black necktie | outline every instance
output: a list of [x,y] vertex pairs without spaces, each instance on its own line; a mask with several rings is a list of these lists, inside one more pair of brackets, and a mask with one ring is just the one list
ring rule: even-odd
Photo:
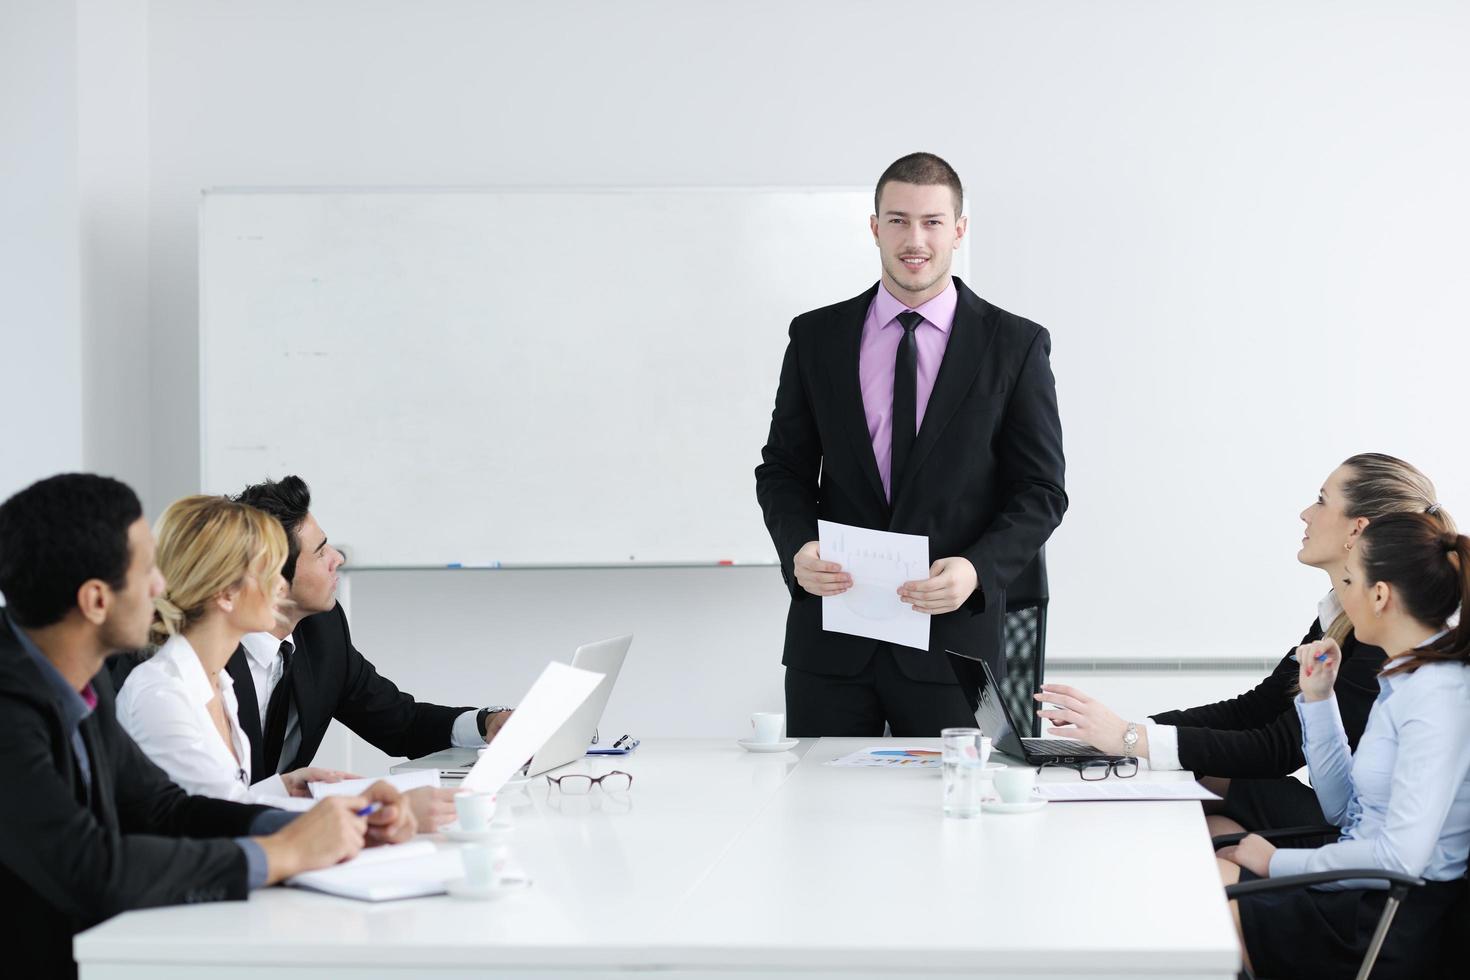
[[922,315],[911,310],[898,314],[897,318],[905,332],[898,346],[894,375],[892,421],[892,442],[890,464],[890,503],[898,497],[900,480],[909,459],[916,437],[917,373],[916,328],[923,320]]
[[282,673],[269,698],[263,737],[264,745],[263,757],[264,771],[251,775],[257,781],[275,774],[278,770],[286,729],[291,687],[291,666],[294,647],[290,641],[282,641],[278,651],[282,662]]

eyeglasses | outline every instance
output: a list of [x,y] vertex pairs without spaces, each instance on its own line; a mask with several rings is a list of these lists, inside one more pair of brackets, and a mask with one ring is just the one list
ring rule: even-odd
[[1042,768],[1049,766],[1070,768],[1078,771],[1083,781],[1097,781],[1105,779],[1111,774],[1120,778],[1129,778],[1137,774],[1139,767],[1137,758],[1130,757],[1113,761],[1098,760],[1077,763],[1049,762],[1043,764]]
[[569,774],[557,777],[546,776],[547,783],[567,795],[588,795],[594,785],[601,785],[605,792],[624,792],[630,788],[633,780],[632,774],[617,770],[595,777],[583,774]]

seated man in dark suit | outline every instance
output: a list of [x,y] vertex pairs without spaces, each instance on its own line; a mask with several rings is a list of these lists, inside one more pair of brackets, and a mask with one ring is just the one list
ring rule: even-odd
[[[0,941],[14,976],[72,976],[72,935],[125,910],[152,906],[245,898],[249,890],[355,855],[366,843],[409,839],[415,831],[414,816],[391,786],[379,782],[365,797],[333,798],[302,814],[188,795],[167,779],[116,723],[113,686],[102,666],[110,653],[144,644],[163,580],[154,563],[154,543],[136,495],[121,482],[91,475],[67,474],[36,483],[0,505],[0,589],[8,603],[0,612],[0,829]],[[385,805],[367,819],[354,814],[370,799]]]
[[[296,475],[247,487],[236,499],[277,517],[287,532],[289,551],[282,574],[290,585],[287,619],[273,632],[249,634],[225,667],[233,679],[242,730],[250,737],[253,771],[260,778],[310,765],[333,717],[388,755],[415,758],[453,746],[470,747],[488,742],[510,717],[507,707],[447,707],[417,701],[381,675],[353,645],[346,617],[335,595],[343,555],[331,546],[312,512],[308,485]],[[454,820],[453,789],[409,793],[420,825],[429,830]],[[118,687],[132,663],[121,663],[113,671]]]

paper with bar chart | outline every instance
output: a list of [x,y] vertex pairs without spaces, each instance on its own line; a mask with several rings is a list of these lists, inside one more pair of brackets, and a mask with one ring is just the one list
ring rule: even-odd
[[900,600],[896,591],[903,582],[927,579],[930,565],[928,536],[887,532],[819,520],[819,549],[821,560],[836,562],[853,578],[853,586],[844,594],[822,598],[823,629],[871,638],[924,650],[929,649],[931,616],[915,611]]

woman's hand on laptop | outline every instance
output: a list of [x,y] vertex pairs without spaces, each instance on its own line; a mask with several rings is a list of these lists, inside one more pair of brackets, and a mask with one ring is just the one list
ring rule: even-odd
[[[1033,698],[1038,702],[1055,706],[1036,711],[1039,716],[1051,723],[1050,735],[1081,740],[1109,754],[1118,755],[1124,752],[1123,739],[1128,723],[1100,701],[1094,699],[1077,689],[1063,684],[1044,684],[1040,693],[1033,694]],[[1133,752],[1138,757],[1147,757],[1147,738],[1144,727],[1138,726],[1139,740]]]
[[426,833],[434,833],[444,826],[456,821],[457,817],[454,799],[457,790],[453,789],[429,787],[421,787],[407,791],[403,795],[407,808],[412,811],[419,829]]

